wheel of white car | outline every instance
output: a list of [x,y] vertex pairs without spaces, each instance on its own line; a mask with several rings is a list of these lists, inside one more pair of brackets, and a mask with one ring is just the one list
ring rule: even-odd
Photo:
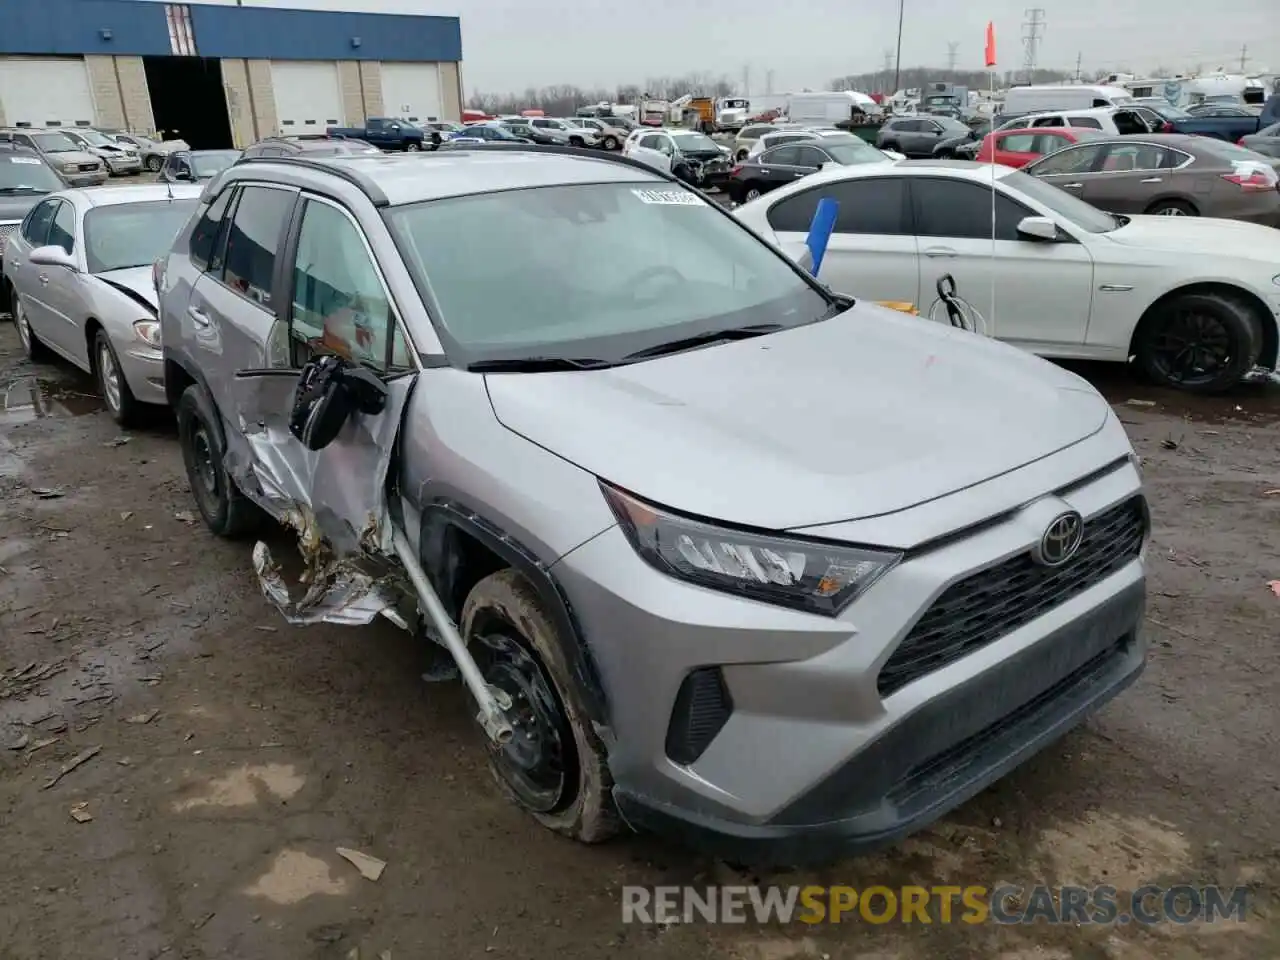
[[1153,306],[1143,318],[1135,335],[1134,353],[1139,366],[1156,383],[1190,392],[1212,394],[1232,389],[1253,368],[1262,350],[1262,321],[1247,301],[1228,292],[1211,291],[1177,294]]
[[583,693],[565,656],[563,642],[535,589],[519,572],[508,568],[484,578],[471,590],[463,607],[460,630],[488,684],[505,692],[512,702],[507,714],[515,731],[511,741],[500,747],[487,740],[491,773],[504,793],[545,827],[586,844],[604,841],[618,832],[620,823],[612,797],[612,783],[602,743],[585,708]]
[[118,356],[105,330],[98,329],[93,344],[92,362],[94,374],[101,394],[109,412],[121,427],[131,427],[137,420],[141,411],[140,405],[134,396],[121,367]]
[[27,313],[15,290],[12,299],[12,317],[25,353],[29,360],[33,362],[42,362],[52,359],[51,352],[32,330]]

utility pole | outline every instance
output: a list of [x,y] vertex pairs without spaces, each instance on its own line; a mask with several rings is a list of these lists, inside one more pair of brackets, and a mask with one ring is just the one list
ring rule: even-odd
[[1078,53],[1077,58],[1075,72],[1075,79],[1078,84],[1081,80],[1082,53]]
[[949,74],[954,74],[957,64],[959,42],[948,42],[948,70]]
[[893,92],[895,95],[899,88],[901,69],[901,54],[905,0],[899,0],[899,16],[897,42],[895,61]]
[[1240,57],[1240,72],[1244,73],[1246,69],[1246,65],[1249,59],[1248,54],[1248,45],[1246,44],[1242,46]]
[[1045,24],[1045,12],[1043,8],[1031,8],[1025,11],[1027,19],[1023,24],[1024,60],[1024,70],[1028,84],[1033,82],[1037,59],[1038,47],[1043,35]]

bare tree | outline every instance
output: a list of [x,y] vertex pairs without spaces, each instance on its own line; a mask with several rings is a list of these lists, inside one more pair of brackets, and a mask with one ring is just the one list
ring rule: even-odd
[[572,115],[580,106],[601,102],[632,104],[644,98],[671,100],[685,95],[702,96],[729,96],[735,92],[735,86],[725,75],[698,72],[679,77],[650,77],[642,85],[632,84],[620,85],[613,89],[584,89],[571,85],[553,85],[540,88],[528,88],[522,93],[491,93],[476,91],[468,98],[467,107],[482,110],[490,115],[515,114],[524,110],[539,109],[550,115]]
[[[988,72],[981,70],[956,70],[948,72],[937,67],[914,67],[901,69],[899,82],[901,89],[920,89],[929,83],[949,78],[950,82],[978,90],[985,89],[990,83]],[[835,78],[830,81],[829,88],[834,91],[847,90],[892,94],[897,92],[885,89],[886,84],[891,84],[892,77],[881,70]],[[1042,69],[1034,71],[1032,82],[1040,83],[1060,81],[1070,76],[1067,72]],[[1003,77],[1005,86],[1012,83],[1021,73],[1013,71],[1005,71]]]

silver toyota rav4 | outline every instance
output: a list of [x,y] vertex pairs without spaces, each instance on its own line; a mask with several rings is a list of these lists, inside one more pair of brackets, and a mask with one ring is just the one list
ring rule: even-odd
[[887,843],[941,816],[1064,733],[1136,678],[1143,667],[1144,556],[1150,524],[1136,457],[1111,407],[1078,376],[992,340],[835,295],[696,191],[630,160],[520,144],[432,154],[241,161],[207,186],[198,213],[157,268],[167,383],[195,502],[216,535],[247,536],[265,513],[298,530],[307,586],[291,588],[263,542],[252,550],[263,591],[291,622],[366,623],[379,616],[421,633],[437,660],[428,677],[460,676],[470,692],[498,781],[513,800],[548,827],[583,841],[603,840],[624,824],[678,835],[710,852],[744,861],[803,863]]

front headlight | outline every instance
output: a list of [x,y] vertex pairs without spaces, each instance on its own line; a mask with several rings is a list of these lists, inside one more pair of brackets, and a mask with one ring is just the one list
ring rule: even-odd
[[159,349],[161,345],[161,330],[159,321],[148,319],[135,321],[133,327],[136,337],[149,346]]
[[77,169],[77,165],[74,163],[64,163],[60,165],[60,169],[64,172],[75,172]]
[[835,617],[901,559],[900,553],[731,529],[673,514],[601,482],[601,489],[630,542],[642,558],[660,572],[701,586],[791,608]]

